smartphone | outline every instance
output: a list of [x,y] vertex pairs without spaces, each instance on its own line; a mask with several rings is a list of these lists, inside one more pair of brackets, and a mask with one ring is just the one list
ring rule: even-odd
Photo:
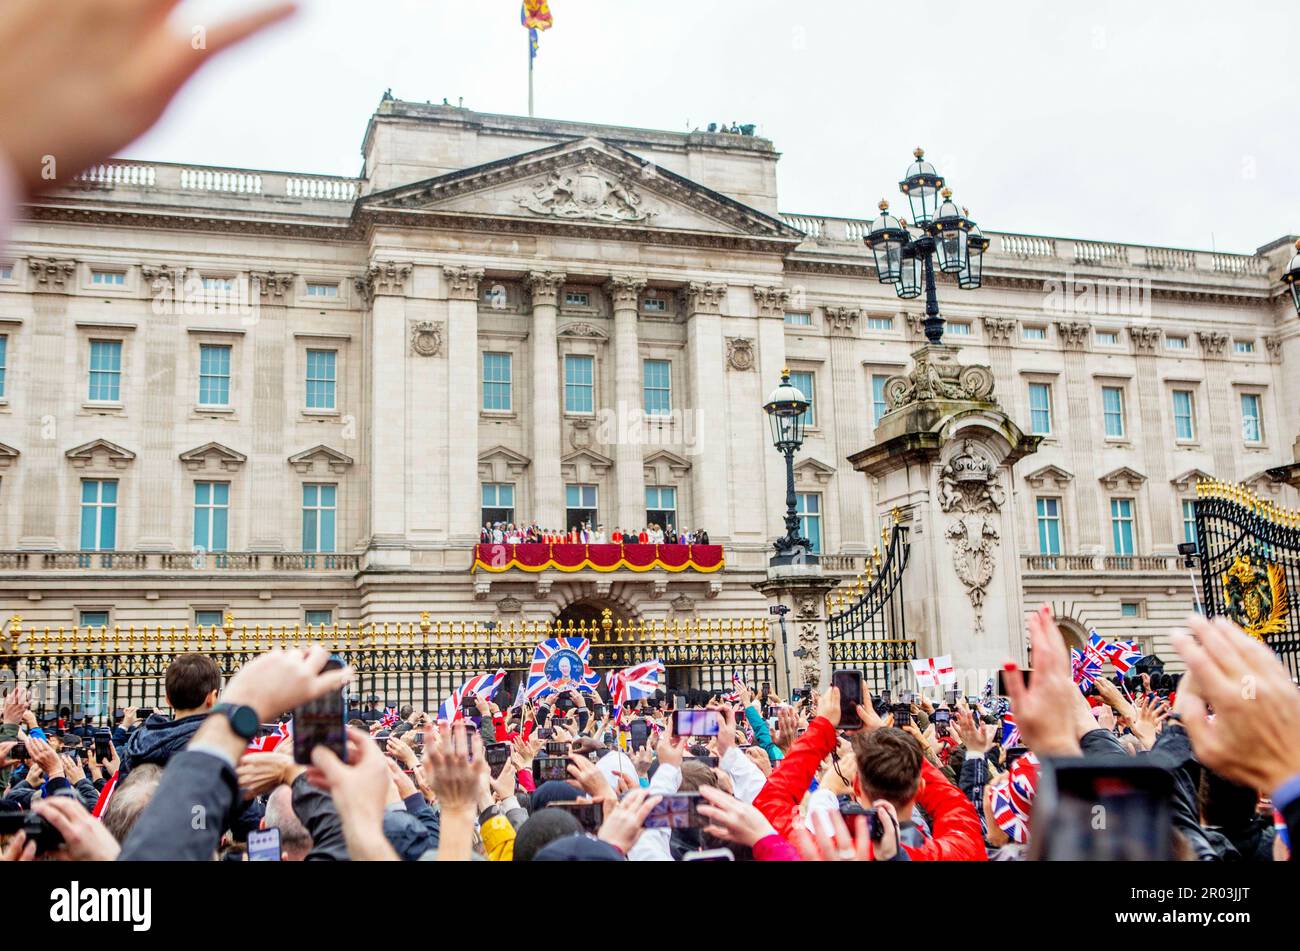
[[864,725],[857,712],[857,706],[863,702],[863,671],[850,669],[832,671],[832,686],[838,688],[840,696],[840,712],[839,729],[860,729]]
[[949,732],[949,726],[951,719],[951,713],[947,710],[936,710],[932,719],[935,726],[936,736],[947,736]]
[[900,702],[906,704],[911,704],[916,703],[916,696],[914,692],[908,691],[901,693]]
[[553,727],[539,727],[536,732],[538,738],[544,740],[548,740],[552,738],[555,732]]
[[94,749],[94,754],[97,761],[105,761],[110,759],[112,755],[111,744],[112,734],[110,730],[102,728],[95,730],[93,735]]
[[545,743],[545,752],[547,756],[564,758],[568,756],[571,750],[570,742],[565,741],[550,741]]
[[628,729],[631,744],[631,748],[634,752],[639,750],[646,746],[649,735],[649,728],[645,719],[635,719],[630,722]]
[[265,830],[251,831],[248,836],[248,842],[247,849],[248,861],[281,861],[281,842],[280,831],[277,827]]
[[[1004,670],[998,670],[997,693],[1000,696],[1010,696],[1006,688],[1008,672]],[[1019,671],[1022,676],[1024,686],[1028,686],[1032,671],[1029,669],[1023,669]]]
[[719,848],[693,851],[684,853],[681,860],[685,862],[700,861],[735,861],[735,856],[731,849],[723,847]]
[[887,706],[891,704],[891,693],[889,689],[883,689],[879,695],[879,699]]
[[770,691],[770,682],[761,682],[760,695],[761,699],[765,704]]
[[537,784],[552,780],[565,780],[569,779],[567,770],[570,762],[567,756],[559,757],[549,755],[536,757],[533,764],[533,773],[534,779]]
[[20,741],[14,743],[8,754],[8,758],[15,761],[27,761],[29,758],[25,742]]
[[[348,704],[347,685],[336,691],[332,691],[293,710],[294,761],[301,765],[311,765],[311,752],[318,746],[323,746],[333,752],[343,761],[347,761],[346,728]],[[323,670],[341,669],[344,665],[342,658],[333,654],[327,661]]]
[[948,705],[951,707],[956,705],[960,695],[959,689],[955,688],[948,690],[945,694],[945,699]]
[[[1033,805],[1033,830],[1030,841],[1030,858],[1042,860],[1100,861],[1170,861],[1175,859],[1172,807],[1173,775],[1161,767],[1075,758],[1043,761]],[[1100,809],[1106,820],[1100,829],[1095,819]]]
[[509,743],[493,743],[487,745],[485,749],[485,757],[490,769],[491,776],[495,778],[499,776],[510,759],[511,747]]
[[141,721],[145,720],[155,712],[154,708],[142,707],[137,709],[136,713],[137,719]]
[[667,794],[653,807],[643,823],[644,828],[676,829],[701,828],[705,823],[697,810],[702,799],[697,792]]
[[901,702],[892,705],[891,710],[894,717],[893,727],[897,728],[901,728],[912,723],[913,721],[910,704]]
[[558,808],[568,812],[576,819],[584,831],[594,835],[598,832],[604,820],[604,808],[602,803],[592,802],[563,801],[547,803],[547,808]]
[[722,718],[716,710],[700,709],[679,709],[672,711],[673,731],[674,736],[718,736]]

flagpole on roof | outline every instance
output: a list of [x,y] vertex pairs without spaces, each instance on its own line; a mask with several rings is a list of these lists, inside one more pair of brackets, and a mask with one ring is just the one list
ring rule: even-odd
[[534,117],[534,70],[535,52],[532,38],[533,34],[531,30],[527,33],[528,41],[529,59],[528,82],[528,117]]

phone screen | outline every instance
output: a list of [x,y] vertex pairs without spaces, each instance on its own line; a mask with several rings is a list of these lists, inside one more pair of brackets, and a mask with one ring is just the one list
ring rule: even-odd
[[[312,752],[316,746],[323,746],[335,753],[343,761],[347,761],[346,740],[347,686],[336,691],[330,692],[293,710],[293,728],[295,762],[301,765],[310,765]],[[344,667],[342,659],[336,655],[330,657],[323,669],[327,671]]]
[[645,746],[649,735],[649,729],[645,719],[637,719],[631,721],[628,729],[632,750],[637,751]]
[[911,705],[906,703],[899,703],[892,706],[892,711],[894,718],[893,726],[896,728],[901,728],[912,723]]
[[511,754],[511,745],[506,743],[494,743],[487,746],[485,750],[485,757],[490,769],[491,775],[494,779],[500,775],[509,759]]
[[[1006,686],[1006,682],[1009,672],[1002,670],[998,670],[997,690],[998,696],[1009,696]],[[1024,685],[1028,686],[1032,670],[1023,668],[1020,672]]]
[[569,761],[567,757],[541,756],[535,759],[533,766],[534,780],[538,784],[552,780],[567,780]]
[[864,725],[857,712],[857,706],[863,702],[863,675],[861,670],[837,670],[832,672],[832,686],[838,688],[840,695],[840,729],[859,729]]
[[251,831],[248,836],[248,861],[281,861],[281,845],[280,830],[275,828],[265,830]]
[[704,709],[678,709],[673,712],[673,731],[675,736],[718,736],[721,720],[717,711]]
[[[1037,857],[1052,860],[1133,861],[1173,861],[1172,774],[1157,766],[1118,764],[1095,765],[1077,760],[1044,764],[1034,804],[1034,831],[1031,843]],[[1100,830],[1095,820],[1101,809],[1107,820]]]
[[698,793],[676,793],[664,796],[651,810],[643,824],[645,828],[660,828],[675,829],[698,828],[704,825],[698,811],[700,797]]
[[604,820],[604,811],[603,804],[598,802],[583,802],[569,801],[567,802],[552,802],[547,804],[547,808],[557,808],[565,810],[575,817],[584,831],[593,834],[598,832]]

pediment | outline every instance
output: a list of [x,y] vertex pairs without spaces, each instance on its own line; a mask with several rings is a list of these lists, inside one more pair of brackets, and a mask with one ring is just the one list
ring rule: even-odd
[[341,473],[347,470],[353,463],[353,459],[341,452],[321,444],[289,457],[288,461],[299,474],[306,474],[331,472]]
[[1113,490],[1117,488],[1130,490],[1135,489],[1146,481],[1146,477],[1132,468],[1125,466],[1116,469],[1099,477],[1101,484],[1108,490]]
[[210,469],[226,471],[237,471],[247,460],[247,456],[214,441],[180,454],[180,459],[188,471],[204,471]]
[[1048,488],[1060,488],[1074,479],[1072,474],[1058,466],[1049,464],[1025,476],[1025,481],[1034,489]]
[[502,445],[498,445],[479,454],[478,459],[479,474],[482,481],[495,482],[503,482],[510,481],[508,477],[520,475],[530,464],[531,460],[520,453]]
[[1283,482],[1267,469],[1263,469],[1241,479],[1241,483],[1259,494],[1278,495]]
[[802,234],[775,218],[599,139],[583,138],[372,194],[366,199],[364,209],[376,212],[436,213],[461,217],[509,218],[574,225],[629,227],[781,239],[797,244]]
[[582,448],[571,451],[560,458],[562,474],[567,478],[581,481],[594,479],[610,471],[614,465],[614,460],[589,448]]
[[1188,492],[1194,490],[1199,481],[1213,481],[1213,475],[1198,468],[1192,468],[1170,479],[1170,482],[1178,492]]
[[0,442],[0,469],[7,468],[16,461],[21,451]]
[[836,472],[835,468],[828,464],[814,458],[806,458],[794,466],[794,471],[796,483],[814,482],[818,484],[827,484]]
[[115,469],[121,469],[134,460],[136,454],[105,439],[97,439],[69,450],[64,454],[76,468],[103,466]]
[[664,449],[659,449],[647,455],[643,461],[645,476],[648,483],[662,484],[674,478],[682,478],[690,471],[692,464],[688,459]]

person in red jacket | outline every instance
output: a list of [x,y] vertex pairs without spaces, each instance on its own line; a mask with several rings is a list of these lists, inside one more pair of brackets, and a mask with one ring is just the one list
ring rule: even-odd
[[[855,799],[869,810],[879,798],[893,803],[900,823],[909,820],[917,804],[931,820],[931,836],[922,844],[901,846],[911,860],[987,860],[979,818],[968,798],[923,757],[914,740],[902,731],[887,728],[869,705],[858,705],[858,714],[865,726],[852,740],[858,770],[853,782]],[[789,838],[795,823],[802,820],[797,810],[822,761],[836,748],[840,708],[839,690],[832,686],[818,704],[819,715],[811,721],[804,735],[793,745],[752,803],[766,816],[778,833]],[[888,730],[874,738],[870,733]]]

